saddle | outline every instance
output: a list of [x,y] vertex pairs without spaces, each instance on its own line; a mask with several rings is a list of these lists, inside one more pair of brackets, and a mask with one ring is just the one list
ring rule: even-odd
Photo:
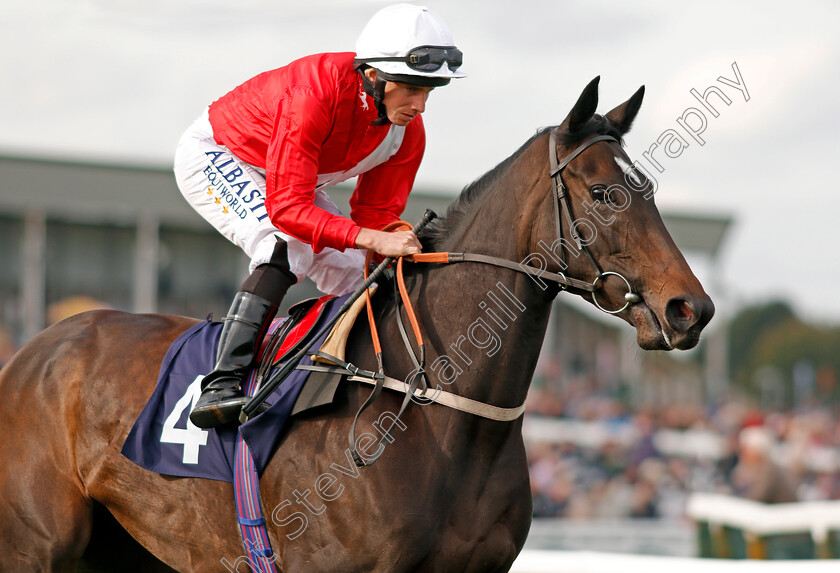
[[[262,343],[261,356],[258,373],[262,372],[264,378],[275,365],[283,362],[289,357],[308,339],[323,309],[323,301],[333,297],[324,297],[305,300],[289,308],[288,326],[266,335]],[[365,299],[360,297],[342,316],[328,334],[320,348],[313,357],[313,363],[335,366],[343,364],[346,356],[346,345],[355,322],[365,305]],[[337,372],[311,371],[296,401],[291,415],[332,403],[337,388],[341,381],[342,374]],[[376,291],[376,287],[372,287],[371,294]]]
[[[195,325],[173,342],[162,362],[156,387],[125,441],[121,453],[142,467],[161,474],[185,477],[201,477],[232,482],[234,454],[238,430],[250,446],[258,472],[262,472],[282,436],[290,416],[331,402],[341,377],[330,373],[304,369],[296,370],[274,390],[267,401],[270,405],[266,411],[239,427],[223,427],[211,431],[199,429],[188,422],[188,414],[200,394],[200,384],[204,375],[212,370],[222,323],[206,321]],[[252,396],[256,387],[275,370],[275,366],[300,348],[337,312],[347,296],[307,300],[290,309],[290,318],[274,320],[262,345],[262,361],[247,377],[245,387]],[[312,352],[321,350],[329,337],[331,352],[344,357],[344,347],[358,311],[357,307],[354,317],[346,316],[321,340],[314,341]],[[315,367],[311,354],[306,356],[300,366]]]

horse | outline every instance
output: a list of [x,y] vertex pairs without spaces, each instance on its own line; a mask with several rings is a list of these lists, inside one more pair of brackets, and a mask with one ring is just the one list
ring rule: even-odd
[[[655,206],[651,183],[627,156],[621,144],[641,106],[645,87],[603,116],[597,114],[598,77],[586,86],[561,125],[539,131],[511,156],[465,188],[443,216],[429,224],[420,237],[425,252],[473,252],[513,265],[474,262],[406,264],[405,282],[425,337],[430,385],[503,409],[523,405],[544,338],[552,302],[561,290],[568,290],[633,325],[641,349],[692,349],[714,312],[714,305],[671,238]],[[136,315],[112,310],[85,312],[48,327],[21,349],[0,373],[0,565],[2,571],[75,571],[88,546],[131,543],[131,554],[112,550],[105,571],[246,571],[229,482],[171,477],[144,470],[120,455],[121,446],[153,389],[161,360],[174,339],[198,322],[193,318],[159,315]],[[411,403],[390,436],[390,442],[376,463],[359,469],[350,460],[346,432],[370,389],[343,381],[333,403],[295,416],[259,480],[276,569],[283,572],[427,571],[506,572],[522,548],[531,525],[532,505],[521,418],[499,422],[432,403]],[[401,340],[395,314],[402,311],[386,280],[373,302],[388,375],[401,379],[415,368]],[[368,322],[360,319],[351,331],[346,360],[371,371],[376,369]],[[396,412],[405,395],[385,390],[360,422],[368,427],[384,412]]]

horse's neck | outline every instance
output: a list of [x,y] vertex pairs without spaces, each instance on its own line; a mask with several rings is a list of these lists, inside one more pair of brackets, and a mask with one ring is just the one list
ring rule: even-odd
[[[531,250],[531,236],[546,207],[550,185],[547,180],[548,166],[547,155],[544,145],[545,136],[538,138],[525,150],[508,164],[503,172],[497,175],[470,208],[470,212],[462,217],[457,227],[449,232],[440,245],[444,250],[460,252],[475,252],[518,261],[522,260]],[[545,187],[546,194],[540,191],[539,187]]]
[[[436,332],[434,351],[429,353],[428,369],[432,386],[442,383],[441,387],[472,399],[504,407],[518,406],[524,401],[545,334],[550,305],[543,299],[534,296],[534,287],[526,282],[531,280],[511,271],[488,268],[462,273],[463,280],[453,280],[443,285],[443,300],[439,296],[429,314]],[[429,292],[437,291],[430,276]]]
[[[435,329],[434,348],[429,361],[430,378],[451,383],[453,390],[464,396],[502,406],[519,405],[524,401],[546,330],[551,301],[526,274],[477,263],[461,263],[426,271],[424,290],[434,303],[429,305],[428,317]],[[525,198],[536,196],[528,188],[539,184],[542,164],[526,152],[496,180],[493,189],[487,189],[469,214],[442,244],[451,251],[481,253],[516,261],[523,259],[523,245],[529,238],[539,204],[530,205]]]

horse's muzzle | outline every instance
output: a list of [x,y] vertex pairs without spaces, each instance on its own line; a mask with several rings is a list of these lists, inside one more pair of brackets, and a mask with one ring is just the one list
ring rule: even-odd
[[700,298],[685,295],[671,299],[666,303],[665,312],[665,318],[670,331],[668,341],[673,348],[686,349],[696,345],[701,332],[714,315],[715,307],[711,299],[707,296]]

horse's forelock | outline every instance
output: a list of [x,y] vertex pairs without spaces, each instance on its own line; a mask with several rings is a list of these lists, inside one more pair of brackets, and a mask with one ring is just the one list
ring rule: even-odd
[[608,135],[614,137],[624,146],[622,135],[617,127],[605,117],[597,114],[595,114],[592,118],[578,129],[573,132],[563,130],[558,133],[558,142],[563,145],[570,146],[574,146],[582,142],[587,138],[593,135]]

